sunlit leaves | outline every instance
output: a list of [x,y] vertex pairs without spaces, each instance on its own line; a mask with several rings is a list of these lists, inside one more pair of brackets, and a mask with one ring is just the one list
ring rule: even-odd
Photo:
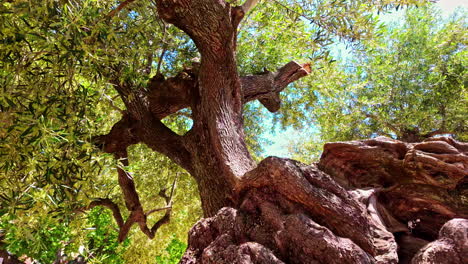
[[413,134],[420,140],[434,132],[451,134],[459,139],[466,139],[467,94],[466,89],[466,17],[460,13],[447,20],[441,19],[434,8],[408,9],[403,23],[384,28],[380,37],[364,42],[366,50],[355,52],[355,59],[349,63],[336,64],[318,71],[314,79],[304,81],[306,87],[310,88],[305,100],[298,99],[299,104],[310,111],[309,120],[305,114],[301,117],[316,123],[320,131],[322,142],[368,138],[381,135],[406,140]]
[[453,18],[442,24],[434,9],[421,8],[407,11],[404,25],[390,29],[386,35],[370,43],[367,51],[360,54],[360,59],[354,64],[357,81],[361,83],[355,93],[358,98],[355,102],[365,116],[370,118],[369,122],[377,123],[378,131],[404,138],[407,131],[415,131],[421,136],[437,130],[464,138],[463,127],[467,127],[465,121],[459,118],[466,109],[463,98],[466,93],[464,86],[466,75],[466,62],[462,58],[466,52],[464,46],[464,39],[467,33],[462,17]]
[[95,208],[85,218],[71,219],[65,220],[56,214],[49,214],[38,218],[34,211],[28,214],[19,216],[7,215],[0,216],[0,229],[7,231],[3,242],[7,243],[7,250],[13,254],[20,256],[27,256],[43,263],[51,263],[55,261],[59,252],[67,255],[62,259],[70,261],[80,255],[84,256],[91,263],[104,263],[115,264],[124,263],[121,256],[130,243],[128,239],[121,244],[117,243],[117,237],[118,233],[115,228],[116,226],[110,213],[101,208]]
[[186,244],[176,239],[173,239],[169,244],[165,250],[164,254],[156,257],[156,263],[161,264],[174,264],[179,263],[180,260],[187,246]]
[[[96,253],[93,263],[142,263],[154,261],[167,248],[172,256],[181,253],[188,229],[201,215],[196,183],[183,171],[166,158],[141,145],[132,146],[129,151],[130,166],[125,168],[133,174],[144,208],[148,210],[164,206],[164,202],[156,193],[169,186],[179,174],[179,179],[174,201],[171,224],[160,229],[155,240],[150,241],[135,228],[131,232],[132,243],[123,251],[117,250],[113,221],[104,209],[96,208],[87,219],[77,212],[95,198],[110,198],[124,208],[116,177],[115,161],[92,145],[93,137],[107,132],[119,118],[123,105],[111,83],[128,83],[135,89],[144,89],[148,80],[157,72],[170,76],[199,59],[197,50],[190,38],[174,27],[161,22],[152,1],[136,1],[112,16],[108,14],[121,2],[84,0],[38,1],[2,1],[0,8],[0,196],[2,227],[6,232],[13,252],[50,260],[61,246],[72,253],[78,251],[78,245],[85,245],[87,251]],[[374,114],[385,120],[401,119],[400,123],[419,119],[422,127],[427,127],[422,115],[395,111],[395,106],[411,105],[429,115],[442,115],[439,95],[447,102],[455,103],[443,111],[454,120],[464,120],[466,92],[457,100],[447,95],[460,91],[459,76],[464,74],[466,51],[457,44],[466,39],[465,27],[454,25],[440,30],[440,40],[431,40],[438,50],[432,53],[420,44],[430,26],[419,32],[423,36],[413,43],[408,30],[399,45],[385,37],[368,43],[368,57],[396,44],[399,52],[363,60],[364,67],[358,66],[345,72],[329,58],[330,45],[337,40],[354,41],[371,41],[376,33],[385,33],[385,29],[376,28],[376,12],[416,1],[333,1],[274,0],[261,2],[242,22],[239,29],[237,51],[239,72],[246,75],[273,70],[291,60],[313,63],[312,77],[292,85],[284,93],[281,113],[276,116],[283,126],[303,127],[317,121],[323,133],[332,140],[363,137],[375,132],[389,132],[367,114]],[[246,141],[254,155],[260,156],[262,122],[267,113],[257,102],[245,106]],[[191,127],[190,111],[186,109],[162,121],[180,135],[186,133]],[[396,80],[405,82],[394,98],[390,101],[388,90]],[[395,59],[397,55],[410,57],[420,55],[429,62],[402,61]],[[413,74],[399,77],[402,68],[424,72],[433,71],[441,74]],[[418,88],[418,82],[433,84],[438,89]],[[60,241],[76,238],[77,243],[65,247]],[[161,215],[153,214],[148,221],[153,224]],[[405,98],[419,98],[410,102],[403,102]],[[82,226],[90,226],[94,230],[84,231]],[[407,47],[421,47],[415,51]],[[398,39],[396,33],[390,39]]]

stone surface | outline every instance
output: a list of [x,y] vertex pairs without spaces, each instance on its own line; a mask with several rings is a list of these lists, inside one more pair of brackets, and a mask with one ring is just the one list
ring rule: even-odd
[[412,183],[429,185],[448,190],[455,190],[459,184],[465,180],[468,173],[468,144],[455,141],[449,138],[432,138],[427,141],[419,143],[406,143],[384,137],[378,137],[370,140],[329,143],[325,144],[323,153],[318,167],[329,174],[345,188],[388,187],[398,184],[407,184]]
[[439,233],[439,239],[428,244],[424,247],[416,254],[411,263],[414,264],[463,264],[468,262],[468,219],[458,219],[452,219],[443,226]]

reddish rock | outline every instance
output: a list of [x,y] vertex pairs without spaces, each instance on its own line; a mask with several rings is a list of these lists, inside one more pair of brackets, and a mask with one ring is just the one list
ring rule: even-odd
[[449,190],[455,189],[459,183],[466,179],[468,172],[468,144],[459,142],[449,138],[432,138],[422,143],[406,143],[384,137],[378,137],[370,140],[329,143],[325,144],[323,153],[318,167],[329,174],[345,188],[388,187],[398,184],[416,183],[434,186]]
[[438,239],[430,243],[421,249],[412,260],[411,264],[462,264],[467,263],[468,257],[468,219],[453,219],[448,222],[441,228]]

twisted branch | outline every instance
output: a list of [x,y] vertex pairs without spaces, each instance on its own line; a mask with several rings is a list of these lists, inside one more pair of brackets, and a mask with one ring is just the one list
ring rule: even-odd
[[[108,208],[113,212],[113,216],[119,228],[119,232],[118,241],[121,242],[126,238],[131,228],[135,223],[139,225],[141,231],[151,239],[154,237],[158,229],[164,224],[168,223],[170,219],[172,207],[172,200],[176,184],[177,176],[172,185],[171,191],[169,196],[165,195],[165,190],[162,190],[159,195],[165,199],[166,203],[165,207],[153,209],[145,213],[141,204],[132,176],[122,168],[118,166],[118,177],[119,185],[122,191],[127,209],[131,212],[129,216],[124,222],[119,206],[111,200],[107,198],[94,200],[88,207],[84,209],[89,210],[97,206],[103,206]],[[147,217],[154,212],[162,211],[166,211],[163,217],[156,222],[151,228],[148,227],[147,222]],[[126,151],[115,155],[122,161],[123,165],[128,166],[128,161],[126,157]]]
[[116,8],[110,12],[109,11],[108,17],[112,17],[114,16],[124,8],[131,3],[135,1],[136,0],[127,0],[122,2],[116,7],[118,8]]

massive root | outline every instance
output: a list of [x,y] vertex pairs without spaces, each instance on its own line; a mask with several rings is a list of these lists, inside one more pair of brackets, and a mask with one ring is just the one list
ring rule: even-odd
[[[292,160],[270,157],[261,162],[258,167],[245,175],[237,189],[239,203],[236,208],[222,208],[215,217],[200,220],[190,231],[189,247],[181,263],[411,263],[444,263],[463,263],[453,261],[462,257],[460,251],[467,242],[466,232],[461,232],[455,240],[456,231],[443,231],[463,228],[466,220],[457,220],[440,231],[439,242],[428,243],[436,238],[442,225],[449,220],[456,217],[467,218],[466,190],[460,187],[466,180],[468,164],[466,157],[467,145],[447,138],[432,139],[422,143],[408,144],[386,138],[378,138],[370,140],[326,144],[320,164],[308,166]],[[429,261],[430,256],[437,256],[439,262]]]

